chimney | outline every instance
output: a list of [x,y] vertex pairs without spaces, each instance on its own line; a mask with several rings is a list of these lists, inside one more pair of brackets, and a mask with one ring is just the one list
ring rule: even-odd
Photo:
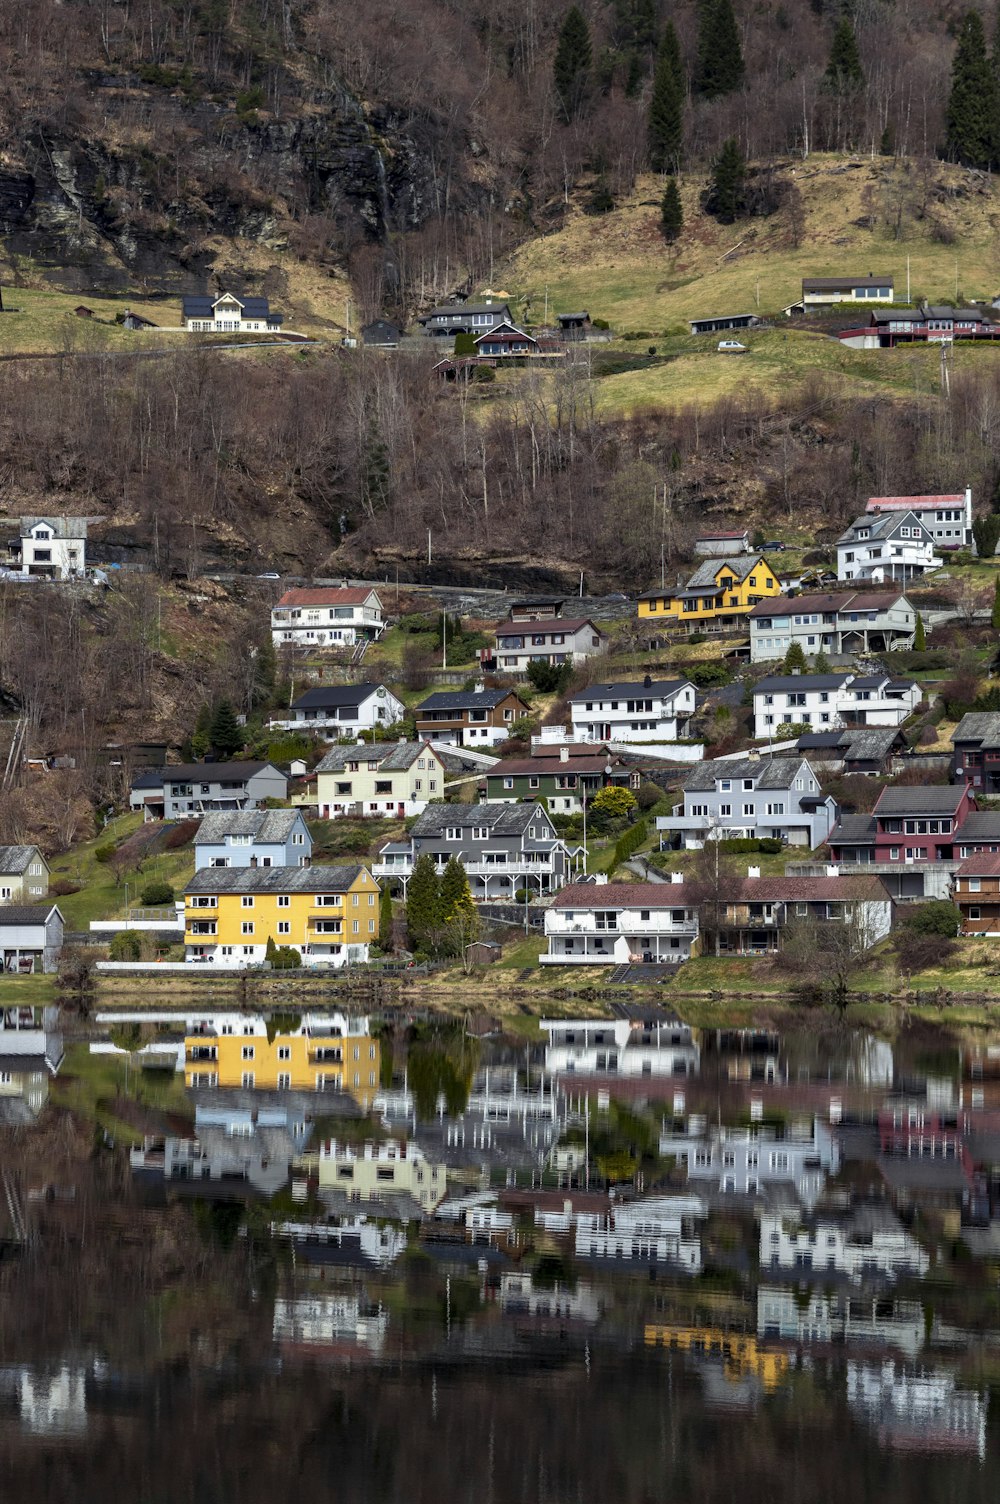
[[759,879],[761,875],[761,870],[760,866],[750,865],[748,868],[748,879]]
[[676,885],[683,884],[684,879],[683,872],[674,872],[670,874],[670,880],[671,884]]
[[598,873],[594,875],[594,884],[598,886],[602,886],[607,884],[608,880],[606,873]]
[[825,876],[829,878],[839,878],[840,874],[839,865],[833,864],[827,864],[825,870]]
[[569,748],[565,746],[560,746],[559,752],[560,762],[568,762],[569,758]]
[[643,683],[643,687],[647,689],[652,688],[652,681],[651,677],[648,673],[644,676]]
[[797,676],[801,674],[801,669],[798,667],[792,667],[791,672],[792,676]]

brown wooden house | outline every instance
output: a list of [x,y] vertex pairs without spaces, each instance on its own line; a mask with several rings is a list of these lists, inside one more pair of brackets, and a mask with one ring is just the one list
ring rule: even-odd
[[1000,852],[976,852],[965,859],[955,872],[953,897],[962,914],[961,934],[966,935],[1000,936]]
[[432,693],[415,710],[417,738],[434,742],[442,741],[465,747],[479,747],[485,749],[508,739],[515,723],[529,713],[529,708],[516,692],[510,689],[499,688],[473,691],[449,690]]

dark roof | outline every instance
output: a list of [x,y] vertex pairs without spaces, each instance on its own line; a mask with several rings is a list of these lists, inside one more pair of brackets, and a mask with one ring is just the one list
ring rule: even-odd
[[358,706],[384,686],[371,682],[361,684],[318,687],[307,691],[293,702],[292,709],[307,708],[328,708]]
[[900,742],[905,740],[898,727],[879,728],[874,726],[843,732],[842,742],[845,761],[883,761]]
[[810,613],[823,614],[856,611],[888,610],[906,597],[901,590],[880,592],[832,592],[776,597],[760,603],[749,612],[750,618],[794,615]]
[[870,274],[864,276],[854,276],[802,278],[803,293],[810,291],[835,291],[845,288],[862,287],[869,288],[887,285],[891,287],[894,285],[892,275],[877,276]]
[[227,836],[250,836],[260,843],[284,842],[302,816],[299,810],[258,810],[250,811],[213,812],[205,815],[194,838],[194,846],[221,843]]
[[1000,712],[970,712],[965,714],[954,729],[951,738],[953,744],[969,741],[991,748],[1000,746]]
[[522,835],[539,812],[545,820],[549,818],[534,801],[521,803],[502,801],[477,804],[450,804],[429,806],[417,819],[411,830],[411,836],[420,837],[439,834],[450,827],[487,826],[494,835],[511,834]]
[[361,333],[365,344],[398,343],[400,336],[400,327],[391,321],[379,319],[362,326]]
[[962,845],[968,845],[980,842],[1000,842],[1000,810],[977,810],[971,812],[963,822],[958,833],[958,842]]
[[498,298],[480,302],[469,301],[451,304],[438,305],[423,317],[428,320],[437,317],[449,317],[464,318],[471,314],[479,313],[498,312],[505,308],[509,311],[510,305],[508,299],[502,299]]
[[760,554],[748,553],[736,558],[717,557],[706,559],[695,571],[687,582],[687,590],[693,590],[716,585],[719,573],[727,569],[740,581],[747,579],[756,569],[765,568],[772,573],[771,567]]
[[8,845],[0,847],[0,873],[5,875],[25,872],[32,861],[40,855],[36,846],[32,845]]
[[347,763],[354,761],[368,762],[377,761],[381,771],[403,771],[411,767],[420,755],[428,754],[441,761],[440,751],[432,743],[420,741],[364,743],[331,749],[316,766],[314,773],[342,772]]
[[44,925],[53,911],[58,912],[61,920],[63,916],[55,903],[42,906],[0,905],[0,926],[29,925]]
[[551,908],[606,908],[617,906],[632,908],[662,909],[675,907],[691,901],[691,885],[668,883],[614,883],[598,884],[577,882],[563,888],[551,904]]
[[643,696],[653,696],[666,697],[672,696],[692,682],[684,679],[667,679],[663,680],[651,680],[648,684],[644,681],[618,681],[594,683],[570,696],[570,703],[607,700],[618,697]]
[[495,708],[511,695],[520,698],[515,691],[509,688],[475,691],[440,691],[432,693],[416,707],[415,714],[419,717],[421,711],[453,709],[458,711]]
[[769,676],[757,682],[754,687],[754,694],[800,690],[821,692],[842,687],[852,677],[848,672],[842,673],[789,675],[779,675]]
[[966,790],[965,785],[940,785],[936,786],[889,786],[883,789],[874,807],[875,814],[879,817],[898,814],[913,814],[950,815],[954,813],[965,796]]
[[609,763],[615,772],[630,771],[630,766],[616,754],[591,752],[571,755],[567,758],[534,756],[526,758],[501,760],[485,771],[486,779],[516,776],[555,777],[568,773],[601,773]]
[[[207,762],[166,766],[161,771],[163,783],[194,782],[242,783],[268,767],[278,773],[274,765],[264,761],[232,761],[228,762]],[[144,787],[151,787],[156,785],[147,783]]]
[[828,838],[828,844],[860,843],[864,844],[874,842],[876,831],[876,822],[874,816],[869,814],[842,814]]
[[342,866],[205,868],[195,873],[184,889],[185,894],[248,893],[330,893],[347,891],[365,869],[360,863]]
[[714,791],[717,779],[739,780],[753,778],[760,789],[791,789],[804,760],[796,757],[762,757],[756,758],[740,758],[706,761],[696,765],[684,780],[683,787],[687,792]]
[[208,318],[213,316],[215,304],[223,297],[231,297],[240,304],[243,318],[267,318],[280,321],[280,316],[269,312],[269,299],[261,297],[241,296],[231,292],[225,292],[217,295],[194,295],[184,296],[182,300],[182,317],[187,318]]

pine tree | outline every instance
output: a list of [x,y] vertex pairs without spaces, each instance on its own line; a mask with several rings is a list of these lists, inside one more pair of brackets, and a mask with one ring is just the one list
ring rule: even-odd
[[672,176],[668,178],[661,204],[661,225],[665,239],[670,243],[676,241],[683,227],[683,211],[676,178]]
[[392,949],[393,909],[391,893],[387,883],[381,888],[379,907],[379,944],[383,950]]
[[675,27],[672,21],[667,21],[659,44],[658,61],[666,58],[669,62],[675,77],[680,84],[683,92],[684,80],[684,69],[680,46]]
[[926,651],[926,634],[922,617],[919,611],[916,616],[913,649],[916,652],[922,653]]
[[814,659],[813,671],[817,674],[829,674],[831,671],[829,660],[825,652],[821,649]]
[[210,741],[213,750],[222,757],[231,757],[244,746],[244,733],[237,721],[232,704],[224,699],[218,702],[212,715],[210,730]]
[[659,29],[658,25],[656,0],[636,0],[633,17],[633,37],[636,48],[642,53],[652,55],[657,48]]
[[995,629],[1000,630],[1000,577],[998,577],[995,582],[994,600],[991,615],[991,626]]
[[253,707],[267,704],[273,699],[277,677],[277,658],[272,638],[269,633],[257,650],[254,662],[254,681],[252,695]]
[[[676,37],[672,25],[668,25],[658,57],[653,83],[648,120],[648,134],[651,168],[657,172],[676,172],[680,165],[683,142],[683,81],[677,67],[675,55]],[[672,37],[672,43],[668,42],[668,36]]]
[[468,918],[478,915],[470,890],[465,866],[454,855],[449,860],[442,875],[440,885],[440,909],[442,921],[449,922],[462,915]]
[[970,166],[987,167],[996,159],[998,104],[998,85],[987,52],[982,19],[977,11],[969,11],[963,20],[953,64],[951,87],[946,114],[948,151],[957,160]]
[[838,92],[845,93],[857,91],[864,85],[864,76],[854,29],[849,17],[845,14],[838,23],[834,32],[829,61],[824,74],[824,85]]
[[783,669],[786,674],[796,670],[804,673],[808,666],[802,646],[798,641],[793,641],[787,651],[783,663]]
[[699,29],[698,52],[694,83],[696,91],[708,98],[715,98],[740,88],[744,80],[745,68],[738,28],[731,0],[701,0],[699,15]]
[[588,94],[592,61],[592,49],[589,27],[581,11],[574,4],[566,14],[560,30],[553,67],[555,89],[564,120],[568,123],[581,112]]
[[435,947],[440,929],[441,916],[440,883],[434,862],[429,854],[418,857],[409,881],[406,902],[406,919],[409,942],[411,949],[431,949]]
[[203,703],[199,710],[194,731],[191,738],[191,749],[193,757],[202,758],[211,748],[212,709],[208,703]]
[[744,194],[746,173],[746,161],[735,138],[729,137],[723,144],[719,154],[713,162],[713,173],[707,206],[723,223],[731,223],[743,211],[745,204]]

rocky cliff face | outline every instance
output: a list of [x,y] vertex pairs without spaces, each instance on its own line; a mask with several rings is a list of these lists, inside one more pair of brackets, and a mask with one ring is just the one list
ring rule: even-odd
[[[190,102],[160,89],[154,102],[173,128],[163,134],[163,146],[121,145],[121,134],[27,120],[0,173],[0,229],[11,257],[25,257],[65,287],[123,289],[138,285],[170,293],[200,289],[211,271],[213,252],[204,242],[211,237],[237,238],[275,249],[284,246],[291,221],[306,215],[327,215],[336,224],[343,247],[363,241],[384,242],[389,230],[420,228],[434,203],[432,148],[442,129],[433,119],[405,120],[386,106],[369,113],[343,89],[315,93],[294,117],[283,119],[236,113],[231,106],[204,101]],[[89,80],[114,110],[148,90],[137,78],[97,73]]]

